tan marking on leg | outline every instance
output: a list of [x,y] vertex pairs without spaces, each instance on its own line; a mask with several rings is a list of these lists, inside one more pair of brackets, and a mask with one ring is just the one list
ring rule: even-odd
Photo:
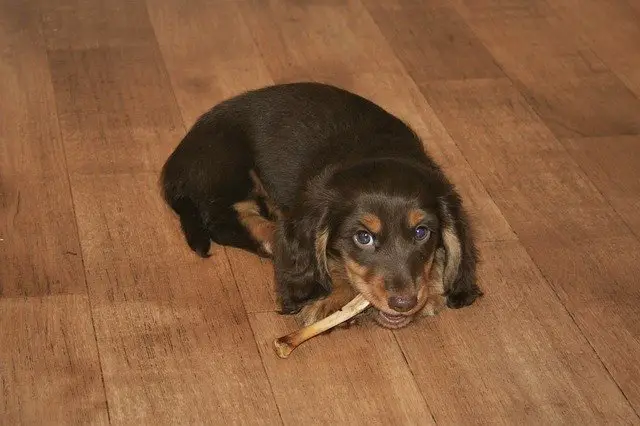
[[460,241],[455,230],[450,227],[445,227],[442,232],[443,243],[446,251],[446,259],[443,274],[443,284],[445,289],[449,288],[454,282],[458,274],[461,260],[461,246]]
[[420,209],[413,209],[408,212],[407,217],[407,221],[409,226],[413,228],[414,227],[415,227],[423,221],[426,216],[424,211]]
[[426,289],[428,293],[425,305],[421,312],[423,315],[430,316],[436,316],[446,305],[446,299],[444,295],[444,285],[443,281],[446,256],[444,249],[440,248],[436,252],[431,267],[425,270]]
[[255,196],[263,198],[263,199],[268,211],[268,213],[272,218],[281,219],[282,217],[282,213],[273,202],[269,196],[262,182],[257,175],[253,169],[249,173],[251,179],[253,183],[253,193]]
[[367,213],[361,217],[361,221],[364,226],[366,226],[368,230],[376,234],[380,233],[382,229],[382,223],[381,219],[377,216],[371,213]]
[[441,206],[442,212],[446,219],[445,222],[448,224],[443,227],[442,234],[443,243],[446,253],[446,259],[444,263],[443,280],[443,285],[445,290],[449,289],[453,284],[458,274],[461,262],[462,250],[461,243],[456,230],[453,224],[453,220],[446,202],[442,201]]
[[248,200],[236,203],[233,206],[237,213],[241,224],[246,228],[254,240],[260,244],[265,252],[269,254],[273,254],[273,248],[275,229],[275,223],[266,219],[260,215],[260,209],[256,202],[251,200]]

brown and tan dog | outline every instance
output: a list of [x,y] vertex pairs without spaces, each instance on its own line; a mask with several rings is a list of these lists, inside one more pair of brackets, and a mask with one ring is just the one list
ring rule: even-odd
[[179,216],[188,245],[201,256],[208,256],[211,241],[252,251],[273,258],[277,292],[282,314],[299,314],[308,325],[338,310],[360,292],[372,305],[374,317],[380,325],[390,328],[405,327],[419,313],[436,314],[442,307],[459,308],[472,304],[482,293],[476,282],[477,251],[460,197],[439,166],[427,155],[418,136],[402,121],[366,99],[342,89],[318,83],[289,83],[250,91],[220,103],[200,117],[164,165],[161,177],[164,199]]

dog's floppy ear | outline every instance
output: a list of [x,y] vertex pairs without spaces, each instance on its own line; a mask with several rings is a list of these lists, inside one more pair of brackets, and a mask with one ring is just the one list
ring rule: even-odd
[[307,194],[302,201],[279,221],[276,233],[276,244],[273,261],[275,273],[276,290],[281,308],[281,313],[290,314],[298,312],[308,301],[325,296],[331,291],[331,284],[327,264],[327,248],[329,237],[328,217],[329,213],[329,200]]
[[483,294],[476,281],[476,267],[478,260],[478,253],[473,238],[471,226],[459,196],[454,190],[447,195],[439,199],[439,204],[441,220],[441,236],[446,255],[443,277],[443,285],[447,299],[447,306],[451,308],[461,308],[472,304],[476,299]]

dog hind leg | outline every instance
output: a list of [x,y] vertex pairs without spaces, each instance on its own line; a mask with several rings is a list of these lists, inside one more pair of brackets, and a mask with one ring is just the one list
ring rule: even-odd
[[218,122],[213,116],[203,118],[193,127],[166,161],[161,174],[162,195],[167,203],[180,218],[181,226],[186,240],[190,248],[202,257],[208,257],[211,241],[220,245],[231,246],[260,254],[261,246],[244,226],[234,204],[253,198],[254,184],[250,175],[253,163],[248,146],[227,129],[224,122]]

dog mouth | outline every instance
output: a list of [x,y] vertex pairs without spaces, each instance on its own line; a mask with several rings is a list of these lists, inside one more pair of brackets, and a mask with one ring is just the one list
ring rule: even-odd
[[376,309],[374,313],[374,318],[378,324],[386,328],[393,329],[398,329],[407,326],[412,320],[414,316],[410,316],[399,314],[390,314]]

